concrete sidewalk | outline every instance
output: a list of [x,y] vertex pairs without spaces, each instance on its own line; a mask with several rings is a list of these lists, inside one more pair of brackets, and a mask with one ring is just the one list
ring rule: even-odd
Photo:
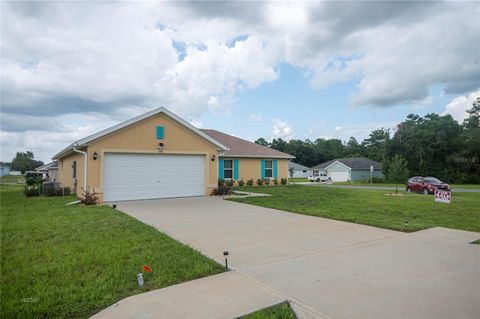
[[231,271],[224,273],[199,279],[126,298],[93,316],[94,319],[110,318],[121,319],[128,319],[141,318],[145,319],[164,318],[192,318],[232,319],[281,302],[285,299],[263,288],[239,273]]

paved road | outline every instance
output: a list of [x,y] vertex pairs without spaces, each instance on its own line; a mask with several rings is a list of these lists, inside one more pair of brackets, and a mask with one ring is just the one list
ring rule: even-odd
[[[311,186],[315,186],[319,187],[321,186],[325,187],[338,188],[343,188],[362,189],[383,190],[395,190],[395,187],[379,186],[365,186],[343,185],[327,184],[321,183],[301,182],[299,183],[295,183],[297,184]],[[452,192],[457,192],[476,193],[480,193],[480,189],[452,189]],[[399,185],[398,189],[403,191],[405,187],[403,185]]]
[[[480,238],[480,233],[436,228],[409,234],[361,225],[285,212],[212,198],[186,198],[118,203],[118,208],[136,218],[201,251],[223,264],[223,251],[228,250],[230,254],[229,262],[236,273],[240,274],[244,281],[231,291],[232,298],[220,300],[218,305],[210,303],[198,304],[198,294],[215,298],[223,295],[214,289],[210,291],[203,285],[191,285],[192,292],[179,294],[184,298],[175,305],[186,314],[183,318],[189,318],[188,313],[192,307],[205,308],[197,317],[201,318],[203,313],[217,313],[219,318],[231,318],[232,313],[222,316],[223,307],[234,299],[258,307],[267,306],[274,300],[291,300],[300,318],[480,318],[480,267],[480,245],[473,245],[468,243]],[[109,311],[121,312],[124,318],[142,317],[145,307],[149,309],[159,303],[166,304],[160,292],[153,298],[138,296],[136,302],[144,301],[141,308],[130,307],[128,303],[120,303],[102,312],[106,318]],[[171,317],[167,310],[157,317]],[[252,290],[252,283],[262,291]],[[176,311],[174,317],[181,318]]]

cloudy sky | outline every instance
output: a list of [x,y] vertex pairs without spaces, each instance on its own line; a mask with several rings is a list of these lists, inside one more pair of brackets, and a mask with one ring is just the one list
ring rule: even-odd
[[157,107],[164,106],[199,127],[213,128],[251,140],[261,137],[304,138],[335,137],[345,140],[352,135],[361,141],[371,130],[382,127],[392,127],[410,113],[425,114],[431,112],[452,114],[459,122],[465,117],[465,110],[480,93],[480,29],[477,19],[480,15],[480,2],[307,2],[303,3],[233,2],[4,2],[1,7],[1,161],[10,161],[16,151],[31,150],[42,160],[47,161],[59,150],[77,139]]

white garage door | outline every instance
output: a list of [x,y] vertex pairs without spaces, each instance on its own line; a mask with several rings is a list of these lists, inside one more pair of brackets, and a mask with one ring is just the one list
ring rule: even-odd
[[200,196],[204,195],[205,187],[205,156],[197,155],[140,154],[122,154],[106,153],[104,160],[104,177],[103,181],[104,187],[104,201],[113,201],[147,199],[177,197],[196,196]]
[[337,182],[348,181],[349,179],[349,172],[328,172],[328,176],[331,177],[331,178],[333,182]]

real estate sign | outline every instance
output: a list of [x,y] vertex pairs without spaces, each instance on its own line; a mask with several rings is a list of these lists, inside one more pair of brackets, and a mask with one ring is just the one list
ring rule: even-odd
[[434,194],[434,200],[435,202],[446,203],[451,203],[451,191],[436,190]]

